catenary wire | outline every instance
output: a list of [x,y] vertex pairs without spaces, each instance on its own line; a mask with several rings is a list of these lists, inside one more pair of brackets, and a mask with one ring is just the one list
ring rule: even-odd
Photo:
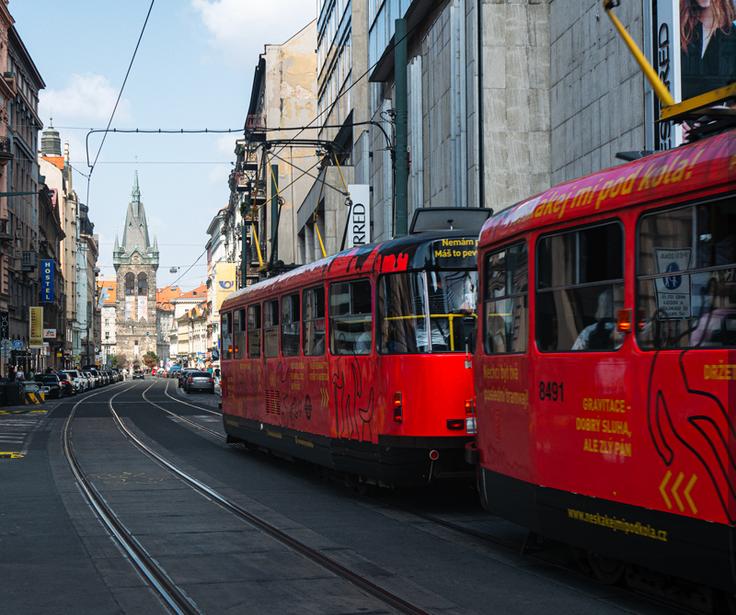
[[155,2],[155,0],[151,0],[146,16],[137,41],[131,58],[123,81],[111,114],[109,119],[101,142],[99,146],[93,163],[90,166],[88,159],[89,172],[91,176],[105,142],[108,133],[128,79],[135,59]]

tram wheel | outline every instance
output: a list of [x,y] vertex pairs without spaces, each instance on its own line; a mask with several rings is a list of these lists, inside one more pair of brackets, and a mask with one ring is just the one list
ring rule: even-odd
[[622,578],[625,571],[625,566],[623,562],[600,555],[594,552],[587,552],[587,562],[590,568],[592,575],[600,582],[607,585],[616,585]]

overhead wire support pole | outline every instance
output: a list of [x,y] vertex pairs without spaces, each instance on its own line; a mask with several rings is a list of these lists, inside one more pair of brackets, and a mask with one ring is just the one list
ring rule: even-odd
[[395,101],[394,105],[396,134],[395,143],[396,154],[395,191],[396,203],[394,237],[406,236],[408,232],[408,108],[407,60],[408,56],[407,23],[405,19],[396,19],[395,24],[394,69],[395,73]]

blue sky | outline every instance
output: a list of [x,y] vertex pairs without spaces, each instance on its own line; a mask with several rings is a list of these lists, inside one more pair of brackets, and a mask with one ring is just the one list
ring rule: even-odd
[[[157,0],[112,127],[123,128],[239,128],[244,125],[254,68],[265,43],[281,43],[316,16],[316,0]],[[151,233],[157,236],[161,254],[157,285],[162,286],[180,276],[168,273],[171,266],[180,266],[182,273],[204,250],[207,226],[215,213],[227,203],[227,181],[235,136],[154,136],[109,134],[94,172],[89,195],[90,216],[100,237],[100,266],[104,277],[113,277],[112,250],[116,232],[121,237],[135,169],[139,172],[141,190]],[[18,30],[45,81],[47,89],[41,93],[40,114],[46,125],[51,115],[64,143],[69,142],[72,165],[86,173],[85,136],[88,128],[105,128],[151,0],[100,1],[96,0],[11,0],[9,6]],[[207,276],[205,256],[179,284],[187,288],[195,286]],[[86,201],[86,180],[75,172],[74,187],[82,201]],[[100,136],[90,137],[90,156],[94,158]]]

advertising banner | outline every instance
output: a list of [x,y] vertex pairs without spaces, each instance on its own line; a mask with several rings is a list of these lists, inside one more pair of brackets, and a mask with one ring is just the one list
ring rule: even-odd
[[[663,83],[667,86],[675,101],[681,100],[680,89],[680,61],[681,57],[679,39],[679,0],[654,0],[653,12],[654,20],[652,59],[652,64]],[[682,132],[679,126],[670,122],[655,122],[659,116],[660,108],[659,100],[654,96],[654,144],[656,150],[666,150],[678,146],[682,141]]]
[[51,259],[41,259],[41,301],[52,303],[55,301],[55,290],[54,286],[55,268],[55,262]]
[[56,339],[57,333],[56,329],[52,328],[47,328],[43,330],[43,335],[44,339]]
[[137,320],[140,321],[142,320],[147,321],[147,301],[148,297],[144,295],[145,296],[137,296]]
[[[736,81],[736,0],[652,0],[651,9],[652,21],[650,58],[652,65],[677,103],[725,86]],[[654,145],[657,150],[669,149],[682,143],[691,127],[686,123],[679,125],[668,122],[655,122],[659,115],[659,102],[654,96]]]
[[222,304],[229,294],[235,290],[236,268],[236,264],[228,262],[219,262],[215,264],[215,308],[218,312]]
[[131,295],[125,295],[124,319],[127,321],[133,319],[133,312],[135,305],[135,297]]
[[365,245],[371,242],[370,229],[370,186],[367,184],[349,184],[348,190],[352,204],[349,215],[348,224],[348,230],[346,240],[346,248]]
[[29,307],[29,348],[43,348],[43,307],[37,306]]

